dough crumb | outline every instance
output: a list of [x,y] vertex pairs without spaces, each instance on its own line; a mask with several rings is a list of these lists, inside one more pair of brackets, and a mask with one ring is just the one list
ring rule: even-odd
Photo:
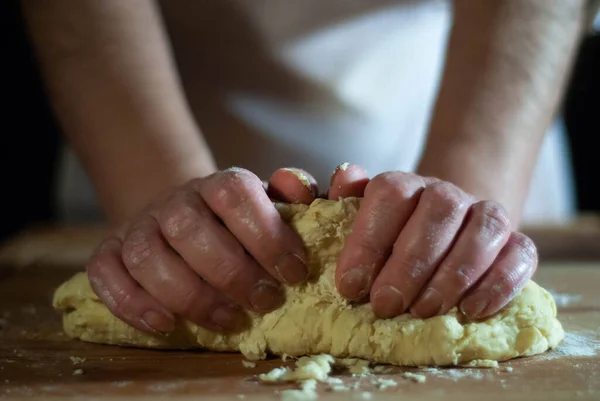
[[374,367],[373,370],[376,373],[383,373],[383,374],[391,372],[392,368],[388,366],[384,365],[378,365]]
[[498,362],[494,360],[484,359],[475,359],[461,366],[468,367],[490,368],[498,368],[499,366]]
[[80,364],[86,361],[86,358],[83,357],[71,356],[69,357],[72,362],[73,366],[74,365]]
[[276,368],[265,374],[259,374],[259,380],[266,382],[284,382],[291,381],[314,380],[324,382],[328,379],[328,376],[331,371],[331,365],[336,361],[331,355],[323,354],[320,355],[300,357],[296,363],[296,369],[292,370],[286,367]]
[[386,389],[398,386],[398,383],[394,380],[392,379],[378,378],[374,380],[373,379],[372,384],[373,386],[382,391],[386,390]]
[[242,359],[242,363],[245,368],[254,368],[256,367],[256,363],[251,361],[243,360]]
[[244,399],[245,397],[245,395],[243,394],[238,394],[237,397],[239,399]]
[[369,361],[357,358],[343,358],[336,361],[337,364],[342,366],[348,368],[350,373],[355,377],[358,376],[363,376],[368,375],[372,373],[371,369],[369,367],[370,363]]
[[382,391],[392,387],[397,387],[399,382],[395,381],[397,380],[380,378],[378,376],[378,378],[372,381],[371,384],[376,387],[377,387],[377,389]]
[[326,383],[329,385],[328,389],[335,392],[345,391],[349,391],[350,389],[351,388],[345,385],[343,380],[339,378],[331,377],[326,380]]
[[405,378],[412,380],[417,383],[424,383],[426,380],[426,376],[421,374],[417,374],[409,372],[406,372],[401,375]]
[[317,386],[317,381],[314,379],[308,379],[301,382],[301,389],[293,389],[285,390],[281,392],[281,401],[310,401],[318,399]]
[[510,366],[506,366],[508,367],[504,367],[502,370],[505,372],[513,372],[514,369]]
[[83,375],[84,373],[83,369],[77,369],[73,371],[72,375]]
[[366,400],[370,400],[372,397],[372,393],[370,392],[362,392],[361,395],[361,399]]

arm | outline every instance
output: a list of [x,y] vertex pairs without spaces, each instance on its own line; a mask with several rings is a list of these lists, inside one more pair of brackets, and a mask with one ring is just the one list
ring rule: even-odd
[[91,0],[60,1],[28,0],[23,3],[24,12],[48,88],[49,95],[64,131],[81,159],[95,186],[100,200],[112,224],[119,224],[134,214],[165,188],[181,184],[189,179],[210,174],[215,170],[213,159],[188,108],[170,52],[157,8],[152,1]]
[[510,0],[490,1],[455,0],[455,23],[450,39],[445,71],[426,146],[418,170],[419,174],[433,176],[450,181],[480,198],[498,201],[507,208],[514,227],[518,225],[532,172],[543,137],[551,122],[560,99],[583,25],[586,3],[582,0],[573,1],[553,0]]

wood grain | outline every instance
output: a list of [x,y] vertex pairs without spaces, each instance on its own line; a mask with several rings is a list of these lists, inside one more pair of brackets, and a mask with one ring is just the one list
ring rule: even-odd
[[[242,364],[243,357],[238,354],[220,354],[201,352],[155,351],[90,344],[69,339],[62,334],[59,315],[50,307],[51,297],[56,287],[82,266],[79,257],[87,252],[83,234],[73,230],[70,235],[71,241],[62,241],[60,247],[71,252],[62,265],[54,260],[34,259],[17,267],[5,264],[4,276],[0,276],[0,399],[18,399],[85,398],[101,400],[132,399],[233,399],[279,399],[277,392],[294,385],[265,385],[257,382],[255,375],[285,364],[279,358],[258,362],[256,368],[245,368]],[[448,401],[459,400],[599,400],[600,394],[600,263],[546,263],[538,271],[535,281],[556,293],[559,304],[559,316],[568,334],[561,348],[541,356],[516,360],[501,365],[513,367],[512,373],[494,369],[444,369],[424,373],[428,380],[421,385],[399,376],[405,369],[397,368],[383,376],[398,381],[398,387],[379,392],[371,383],[373,378],[361,378],[361,390],[348,393],[331,393],[322,388],[321,400],[361,399],[362,391],[370,392],[373,400],[424,400],[442,398]],[[339,372],[340,377],[349,383],[357,381],[345,372]],[[39,243],[32,242],[29,246],[21,245],[21,252],[26,256],[28,247],[36,247]],[[82,363],[74,364],[70,357],[86,358]],[[49,253],[58,254],[57,250],[48,246]],[[73,375],[80,368],[84,374]]]

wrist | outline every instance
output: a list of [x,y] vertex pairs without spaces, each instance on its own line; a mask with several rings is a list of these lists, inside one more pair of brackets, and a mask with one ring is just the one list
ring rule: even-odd
[[535,158],[528,157],[528,153],[507,144],[496,143],[494,147],[482,140],[459,140],[442,143],[429,144],[424,151],[416,172],[424,176],[432,176],[452,183],[481,200],[490,200],[500,203],[507,209],[514,229],[518,226],[521,218],[522,209],[528,189]]
[[145,141],[132,149],[120,149],[116,152],[104,153],[102,160],[95,158],[86,167],[90,174],[99,198],[111,226],[118,226],[134,216],[167,189],[181,185],[192,179],[207,176],[216,171],[216,166],[210,151],[207,146],[202,146],[195,140],[179,144],[171,142],[162,145],[151,141]]

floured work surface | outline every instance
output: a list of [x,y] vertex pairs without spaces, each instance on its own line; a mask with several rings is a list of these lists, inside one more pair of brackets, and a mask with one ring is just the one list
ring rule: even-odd
[[[282,362],[280,358],[257,361],[255,367],[245,367],[242,355],[232,353],[182,352],[145,350],[92,344],[68,339],[62,332],[60,316],[51,308],[50,301],[56,287],[73,274],[74,270],[34,266],[0,278],[0,397],[74,397],[91,396],[113,400],[120,396],[127,398],[139,396],[144,398],[195,399],[200,395],[209,395],[219,399],[282,399],[278,391],[298,387],[292,384],[261,384],[255,376],[283,365],[294,366],[294,361]],[[600,294],[597,289],[600,278],[600,265],[582,266],[541,266],[535,277],[536,282],[550,290],[557,300],[560,319],[566,331],[566,337],[558,348],[545,354],[501,363],[499,369],[440,369],[428,370],[392,368],[389,372],[377,373],[376,378],[392,379],[398,384],[380,391],[373,377],[354,378],[345,371],[340,378],[350,387],[359,381],[359,389],[348,392],[329,392],[326,385],[318,384],[319,399],[363,399],[363,392],[369,393],[372,400],[403,399],[424,400],[439,396],[449,401],[462,400],[598,400],[600,393]],[[399,374],[406,371],[425,375],[426,383],[418,383]],[[513,367],[513,372],[503,371],[506,366]]]
[[[269,359],[244,366],[242,355],[229,353],[154,351],[92,344],[68,339],[62,332],[60,315],[51,308],[52,295],[57,286],[76,272],[85,261],[72,260],[69,266],[54,263],[12,270],[10,263],[0,267],[0,399],[37,397],[41,399],[92,396],[96,399],[130,399],[137,396],[146,399],[196,399],[200,396],[208,396],[212,399],[265,399],[280,400],[279,391],[298,387],[292,384],[261,384],[255,376],[283,365],[294,366],[294,361],[283,362],[279,359]],[[427,371],[396,368],[372,377],[353,378],[346,371],[339,376],[348,387],[358,385],[358,389],[347,392],[327,391],[327,385],[318,384],[319,400],[340,399],[409,400],[425,400],[441,397],[448,401],[481,400],[599,400],[600,393],[600,264],[576,265],[546,265],[540,267],[533,280],[550,291],[556,300],[559,318],[567,334],[558,349],[542,355],[500,363],[500,369],[438,369]],[[426,376],[425,384],[401,376],[402,371]],[[398,385],[386,387],[386,379],[394,380]],[[513,372],[503,371],[507,366],[513,367]]]
[[306,283],[286,288],[286,302],[282,307],[263,316],[253,315],[251,327],[239,333],[226,335],[213,332],[182,319],[178,322],[176,330],[168,335],[151,335],[137,330],[113,316],[92,291],[85,273],[80,273],[64,284],[56,291],[53,301],[55,308],[63,312],[65,332],[71,337],[95,343],[169,349],[186,349],[199,348],[217,351],[240,351],[250,360],[264,359],[267,354],[299,356],[321,354],[330,354],[339,358],[361,358],[376,362],[405,366],[442,366],[508,360],[516,357],[536,355],[556,346],[563,338],[563,329],[555,317],[556,311],[553,299],[547,292],[532,281],[504,308],[495,315],[480,321],[470,321],[454,307],[445,315],[420,320],[408,314],[391,319],[377,319],[373,313],[370,304],[353,305],[341,297],[336,288],[334,278],[338,258],[346,237],[351,230],[360,202],[360,198],[348,198],[337,201],[317,199],[310,206],[280,204],[278,208],[285,219],[303,240],[307,250],[310,275]]

